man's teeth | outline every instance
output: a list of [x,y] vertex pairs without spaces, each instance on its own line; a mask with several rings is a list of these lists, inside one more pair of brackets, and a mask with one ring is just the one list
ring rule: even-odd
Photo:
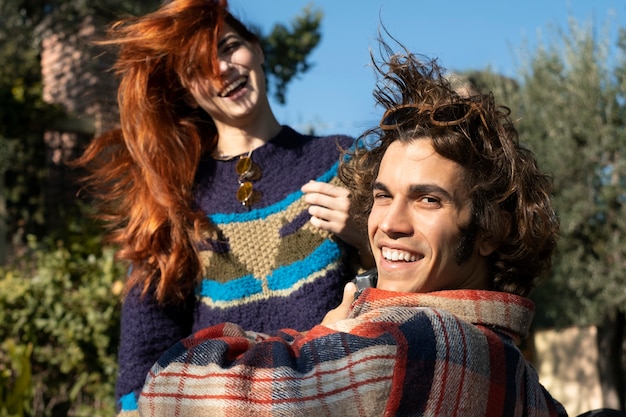
[[383,248],[382,253],[383,257],[387,260],[394,261],[398,261],[413,262],[417,260],[417,256],[408,252]]
[[225,89],[220,92],[219,96],[222,97],[226,97],[236,89],[247,82],[247,78],[245,77],[241,77],[232,83],[228,85]]

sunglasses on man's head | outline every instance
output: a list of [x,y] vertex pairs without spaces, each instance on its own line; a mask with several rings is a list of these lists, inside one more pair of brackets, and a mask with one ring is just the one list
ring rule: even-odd
[[400,105],[389,109],[385,112],[380,123],[381,130],[392,130],[397,128],[413,116],[416,112],[419,114],[428,112],[431,123],[436,126],[443,127],[455,126],[464,122],[475,112],[479,114],[484,125],[487,126],[480,106],[473,101],[469,100],[462,101],[434,106],[427,104],[415,104],[413,103]]

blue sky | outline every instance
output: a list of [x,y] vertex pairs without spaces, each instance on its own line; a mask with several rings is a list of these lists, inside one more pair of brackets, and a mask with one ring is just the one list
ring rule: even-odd
[[551,36],[558,30],[567,30],[570,17],[581,25],[591,25],[598,34],[609,26],[615,39],[616,27],[626,27],[626,0],[450,0],[446,1],[414,0],[229,0],[231,11],[245,22],[260,27],[267,34],[277,22],[287,24],[308,5],[323,12],[322,29],[322,40],[311,56],[312,68],[288,86],[287,104],[283,106],[273,102],[273,108],[280,122],[301,130],[314,125],[316,132],[324,134],[339,133],[358,135],[378,121],[380,113],[372,98],[375,76],[369,65],[369,50],[377,47],[376,38],[381,21],[398,40],[412,51],[439,58],[440,64],[450,70],[489,69],[514,77],[521,64],[522,52]]

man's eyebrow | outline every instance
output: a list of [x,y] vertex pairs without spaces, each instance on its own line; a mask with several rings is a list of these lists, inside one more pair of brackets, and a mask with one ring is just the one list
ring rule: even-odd
[[411,194],[435,194],[441,196],[445,199],[452,201],[453,199],[452,195],[445,189],[437,185],[431,184],[414,184],[416,185],[411,185],[409,189]]
[[388,192],[388,188],[382,183],[377,181],[373,183],[373,190],[376,190]]
[[[409,192],[412,194],[434,194],[438,195],[447,200],[452,201],[454,200],[452,195],[445,189],[439,186],[432,184],[414,184],[409,187]],[[377,181],[373,185],[373,190],[377,190],[386,192],[390,192],[389,191],[388,187],[381,182]]]

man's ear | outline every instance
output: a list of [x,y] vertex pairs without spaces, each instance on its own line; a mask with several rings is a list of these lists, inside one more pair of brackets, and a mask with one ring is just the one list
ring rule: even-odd
[[511,228],[511,217],[510,213],[502,210],[500,212],[501,219],[500,220],[504,223],[500,229],[500,233],[496,236],[489,236],[481,233],[477,241],[479,254],[486,257],[490,255],[497,250],[501,242],[507,237],[510,232]]
[[478,250],[480,255],[484,257],[488,257],[490,255],[495,251],[496,251],[499,245],[495,243],[492,239],[486,239],[482,237],[480,237],[478,241]]

